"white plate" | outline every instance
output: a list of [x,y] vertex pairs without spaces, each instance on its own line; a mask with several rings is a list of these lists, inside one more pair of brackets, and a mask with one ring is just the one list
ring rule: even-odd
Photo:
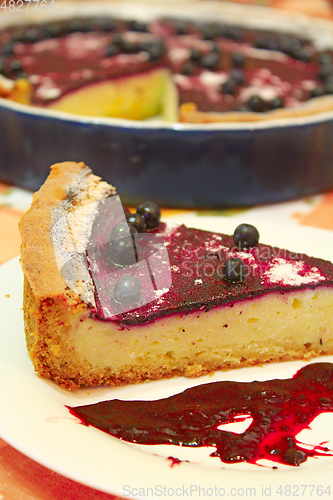
[[[279,466],[277,470],[267,467],[245,464],[227,465],[217,459],[209,457],[209,450],[180,448],[173,446],[136,446],[119,440],[91,427],[83,426],[70,414],[65,405],[82,405],[113,398],[126,399],[155,399],[168,396],[200,383],[216,380],[228,380],[249,381],[291,377],[305,362],[293,362],[267,365],[255,368],[236,370],[198,379],[189,379],[180,378],[112,389],[106,388],[82,389],[72,394],[57,387],[54,383],[40,379],[34,372],[25,347],[21,307],[22,303],[22,275],[18,261],[15,259],[0,267],[0,434],[3,439],[28,456],[47,467],[74,480],[112,494],[135,498],[187,497],[194,498],[228,496],[232,497],[281,498],[288,496],[298,496],[303,498],[330,497],[333,493],[333,483],[328,491],[333,471],[333,457],[311,458],[299,467]],[[261,234],[261,241],[333,260],[333,232],[291,225],[282,225],[260,221],[257,226]],[[327,446],[333,449],[333,414],[328,413],[316,419],[305,437],[308,443],[328,442]],[[241,221],[236,218],[198,217],[190,215],[172,220],[185,220],[188,225],[229,232]],[[191,463],[182,462],[174,466],[167,456],[189,458]],[[319,360],[333,362],[333,355]]]

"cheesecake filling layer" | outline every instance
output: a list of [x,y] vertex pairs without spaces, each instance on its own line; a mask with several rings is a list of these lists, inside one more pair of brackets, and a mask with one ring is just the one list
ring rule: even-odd
[[[143,234],[135,234],[133,240],[139,250],[139,259],[132,265],[117,266],[110,258],[114,241],[111,235],[115,226],[126,217],[119,199],[115,195],[98,201],[98,210],[90,221],[85,244],[86,268],[89,272],[89,282],[94,294],[94,300],[89,303],[90,309],[68,319],[69,325],[59,344],[52,344],[53,351],[61,362],[75,354],[75,360],[87,369],[90,379],[96,377],[100,380],[111,378],[125,381],[151,379],[180,374],[189,376],[207,373],[215,370],[232,368],[279,360],[308,359],[314,356],[333,352],[333,318],[331,314],[333,283],[333,265],[326,261],[263,244],[244,250],[236,247],[232,236],[178,226],[167,226],[162,222],[157,230]],[[139,303],[127,305],[124,312],[118,313],[113,291],[116,282],[124,275],[131,275],[142,281],[142,293]],[[244,262],[246,271],[243,282],[227,281],[223,274],[223,265],[229,258],[239,258]],[[71,238],[83,239],[77,223],[70,229]],[[71,213],[74,217],[85,211],[74,201]],[[68,362],[68,375],[77,376],[75,364]],[[144,266],[155,256],[158,266]],[[171,278],[166,287],[162,282],[168,272]],[[96,211],[96,205],[87,205]],[[162,283],[160,290],[155,284]]]
[[314,356],[332,352],[333,348],[333,319],[331,314],[332,298],[332,290],[329,286],[314,290],[309,289],[282,294],[277,292],[228,305],[217,306],[208,311],[194,311],[188,314],[174,314],[143,325],[131,325],[121,329],[116,323],[107,321],[98,321],[94,318],[82,317],[77,318],[70,328],[64,344],[58,347],[60,356],[72,353],[86,365],[91,367],[91,374],[104,372],[120,378],[124,377],[155,378],[154,374],[169,376],[176,373],[191,376],[216,370],[242,367],[271,361],[300,359],[309,359]]

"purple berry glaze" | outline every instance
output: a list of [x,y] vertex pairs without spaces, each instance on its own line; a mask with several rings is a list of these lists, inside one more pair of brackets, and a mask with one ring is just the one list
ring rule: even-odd
[[[198,26],[190,22],[187,34],[179,36],[169,24],[162,20],[155,20],[149,23],[148,33],[129,32],[126,21],[117,22],[115,33],[128,36],[130,42],[153,41],[157,43],[163,38],[166,48],[165,53],[156,59],[152,58],[144,48],[136,52],[126,53],[120,48],[120,52],[113,55],[107,55],[107,48],[112,44],[114,33],[100,31],[76,32],[31,43],[14,42],[12,54],[7,57],[6,65],[9,67],[12,61],[19,61],[33,88],[32,103],[41,106],[47,106],[63,96],[85,86],[114,79],[147,72],[158,67],[166,67],[170,69],[179,93],[179,103],[195,102],[199,111],[212,111],[225,112],[239,110],[249,98],[254,87],[265,96],[274,92],[269,99],[280,98],[286,107],[292,107],[311,98],[311,89],[317,86],[324,87],[319,78],[318,53],[308,39],[299,42],[300,46],[308,48],[311,56],[309,61],[304,61],[277,50],[269,52],[266,48],[264,57],[262,50],[254,47],[258,31],[244,30],[240,40],[231,39],[221,34],[215,37],[214,41],[205,39]],[[244,68],[245,84],[237,85],[232,97],[221,92],[221,86],[228,79],[233,68],[232,56],[236,51],[245,57]],[[218,50],[217,65],[209,72],[200,62],[213,51],[214,43]],[[12,27],[0,32],[0,46],[11,42],[16,30]],[[199,54],[198,60],[193,63],[190,59],[194,48]],[[184,70],[190,61],[193,68],[192,74],[185,74]],[[15,78],[14,74],[8,73],[8,78]],[[23,31],[29,27],[22,27]]]

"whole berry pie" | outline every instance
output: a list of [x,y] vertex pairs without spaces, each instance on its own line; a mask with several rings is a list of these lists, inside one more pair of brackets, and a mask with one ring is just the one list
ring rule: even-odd
[[73,390],[83,385],[120,385],[177,376],[198,376],[215,371],[287,360],[308,359],[314,356],[333,353],[333,264],[327,261],[260,243],[260,229],[245,223],[235,228],[233,236],[162,222],[159,206],[152,202],[143,202],[134,213],[123,207],[114,187],[103,181],[82,163],[65,162],[53,166],[46,182],[34,196],[32,206],[19,222],[22,241],[21,261],[24,277],[24,317],[27,347],[36,372],[42,377],[51,379],[65,389]]
[[[301,29],[293,31],[274,27],[274,22],[267,26],[254,18],[247,23],[226,21],[221,13],[210,19],[175,16],[150,17],[146,21],[115,15],[80,17],[7,27],[0,31],[0,96],[34,106],[84,115],[117,117],[138,120],[161,116],[167,120],[192,122],[245,121],[304,115],[332,109],[333,79],[333,30],[326,29],[326,36],[320,31]],[[238,6],[242,17],[242,6]]]

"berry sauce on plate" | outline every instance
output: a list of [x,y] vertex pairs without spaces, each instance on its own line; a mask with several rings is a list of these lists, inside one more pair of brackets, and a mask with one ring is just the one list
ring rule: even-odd
[[[301,431],[310,427],[312,421],[320,414],[333,411],[333,363],[322,362],[310,364],[302,368],[291,379],[245,382],[223,381],[199,385],[188,389],[183,392],[164,399],[149,401],[125,401],[116,399],[85,406],[69,407],[71,414],[79,418],[82,424],[96,427],[122,440],[146,445],[171,444],[186,447],[205,447],[212,446],[217,449],[210,456],[219,457],[223,463],[245,462],[255,464],[264,459],[280,464],[298,466],[309,457],[333,456],[333,452],[326,447],[324,443],[305,447],[298,441],[297,436]],[[240,434],[220,429],[223,424],[235,423],[250,417],[252,421],[248,428]]]

